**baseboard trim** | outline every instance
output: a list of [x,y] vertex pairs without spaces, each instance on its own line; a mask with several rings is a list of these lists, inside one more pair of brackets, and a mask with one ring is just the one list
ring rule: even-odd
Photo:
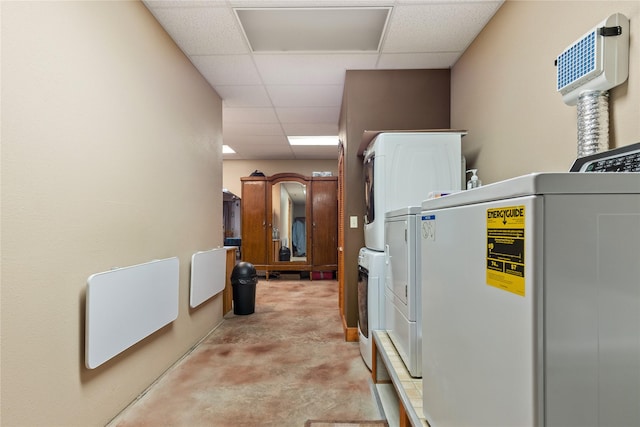
[[343,326],[343,329],[345,337],[345,341],[350,342],[355,342],[359,341],[359,336],[357,326],[356,328],[347,326],[346,317],[345,319],[344,314],[341,313],[341,317]]

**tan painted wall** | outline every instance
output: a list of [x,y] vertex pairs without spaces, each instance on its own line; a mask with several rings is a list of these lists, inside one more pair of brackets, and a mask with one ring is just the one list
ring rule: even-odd
[[[420,129],[449,128],[450,70],[390,70],[368,71],[347,71],[340,120],[340,136],[345,143],[345,240],[344,244],[345,258],[345,316],[348,327],[357,327],[358,314],[357,297],[357,261],[359,249],[364,245],[363,223],[364,211],[363,170],[362,158],[357,155],[364,130]],[[358,217],[358,228],[349,227],[351,215]]]
[[[103,426],[222,320],[220,295],[194,310],[188,309],[190,256],[196,251],[221,245],[222,203],[221,100],[187,60],[140,2],[1,2],[2,34],[2,176],[1,422],[3,426]],[[179,318],[174,322],[95,370],[84,367],[84,306],[86,279],[93,273],[172,256],[180,257],[180,293]]]
[[241,197],[241,182],[239,178],[249,176],[253,171],[258,170],[262,172],[267,176],[273,175],[278,173],[291,172],[309,176],[315,171],[331,171],[333,176],[337,176],[337,154],[335,160],[224,160],[223,165],[223,186],[236,195]]
[[610,91],[610,147],[618,147],[640,141],[640,1],[520,1],[508,0],[498,11],[492,20],[452,69],[452,127],[469,129],[469,133],[463,140],[463,152],[467,158],[468,166],[474,165],[485,184],[536,171],[568,171],[576,157],[577,143],[577,108],[565,105],[560,94],[555,91],[556,71],[554,60],[562,51],[611,14],[621,12],[630,19],[631,31],[629,80]]

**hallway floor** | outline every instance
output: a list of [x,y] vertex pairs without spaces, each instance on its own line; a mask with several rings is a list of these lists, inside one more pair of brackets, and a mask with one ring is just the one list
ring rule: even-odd
[[141,397],[110,422],[108,427],[151,426],[290,426],[303,427],[306,420],[378,420],[382,418],[373,394],[370,372],[362,360],[357,342],[345,342],[338,307],[338,286],[335,280],[260,280],[257,285],[255,314],[235,316],[232,311],[227,314],[224,321],[188,355],[172,368]]

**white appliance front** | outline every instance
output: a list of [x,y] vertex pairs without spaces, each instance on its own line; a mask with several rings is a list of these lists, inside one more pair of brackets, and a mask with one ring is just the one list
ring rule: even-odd
[[361,355],[368,368],[372,370],[372,331],[384,329],[384,312],[385,308],[384,297],[384,253],[365,248],[361,248],[359,252],[358,263],[358,306],[359,318],[358,323],[359,343]]
[[461,190],[464,177],[462,169],[461,138],[467,132],[456,131],[436,132],[415,132],[381,133],[371,142],[365,153],[364,162],[365,202],[364,235],[365,247],[384,252],[384,225],[386,212],[414,205],[418,205],[427,198],[430,192],[453,192]]
[[431,426],[463,425],[486,426],[506,425],[577,426],[640,425],[640,280],[640,174],[632,173],[531,174],[423,203],[421,217],[423,333],[423,413]]
[[418,223],[421,207],[408,207],[387,213],[385,224],[385,271],[386,329],[399,354],[411,376],[419,378],[422,374],[422,327],[420,257],[420,245]]

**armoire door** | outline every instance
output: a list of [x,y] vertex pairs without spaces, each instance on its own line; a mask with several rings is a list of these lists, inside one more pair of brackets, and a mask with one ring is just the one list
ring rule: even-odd
[[242,223],[242,239],[241,244],[242,260],[258,265],[263,265],[267,264],[267,218],[266,195],[266,180],[262,179],[242,179],[242,186],[241,207]]
[[332,270],[337,270],[338,236],[338,230],[337,226],[338,220],[337,178],[314,178],[311,183],[312,189],[312,204],[311,208],[313,221],[312,226],[312,252],[314,269],[330,268]]

